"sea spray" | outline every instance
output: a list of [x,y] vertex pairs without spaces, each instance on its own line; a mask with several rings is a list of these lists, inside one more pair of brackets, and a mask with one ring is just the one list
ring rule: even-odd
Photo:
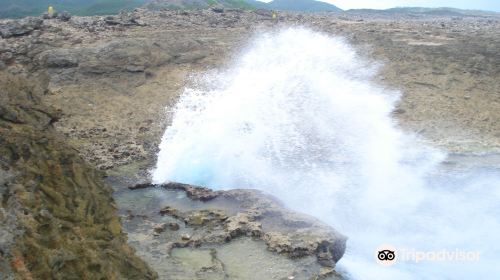
[[[162,139],[157,165],[152,175],[154,183],[174,181],[212,187],[216,189],[241,188],[261,189],[278,197],[290,208],[311,214],[330,224],[349,236],[348,251],[338,269],[357,279],[435,279],[462,274],[477,267],[449,264],[442,270],[434,264],[398,264],[389,268],[380,266],[372,259],[373,251],[382,243],[390,243],[395,246],[425,250],[438,246],[449,247],[470,245],[475,231],[451,240],[447,236],[458,232],[468,225],[453,214],[457,207],[448,205],[454,200],[464,200],[473,206],[481,202],[472,196],[468,197],[436,187],[428,181],[445,154],[420,144],[414,136],[402,133],[391,118],[391,113],[399,96],[398,92],[388,90],[373,82],[377,69],[376,64],[360,57],[345,40],[301,28],[290,28],[258,35],[229,69],[206,73],[185,90],[177,104],[172,110],[173,118]],[[493,227],[500,229],[498,219],[488,216]],[[483,211],[492,211],[490,206],[482,205]],[[491,199],[500,197],[497,190]],[[486,272],[495,267],[484,266]],[[481,188],[477,184],[471,188]]]

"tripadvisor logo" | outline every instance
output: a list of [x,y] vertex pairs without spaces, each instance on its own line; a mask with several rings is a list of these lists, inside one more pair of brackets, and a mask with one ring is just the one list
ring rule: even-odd
[[397,250],[391,245],[384,244],[378,247],[374,252],[375,261],[381,265],[386,266],[390,266],[396,263],[396,260],[400,262],[411,262],[418,263],[426,261],[455,262],[464,262],[479,261],[480,257],[480,251],[468,251],[456,249],[454,250],[424,251],[403,248]]
[[393,265],[396,261],[397,257],[396,256],[396,250],[393,246],[385,244],[378,247],[375,251],[375,258],[376,262],[380,264],[385,266],[389,266]]

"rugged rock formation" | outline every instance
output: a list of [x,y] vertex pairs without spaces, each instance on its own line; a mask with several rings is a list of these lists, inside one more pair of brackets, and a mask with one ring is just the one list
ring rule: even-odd
[[[287,210],[274,198],[256,190],[246,190],[240,189],[224,191],[213,191],[206,188],[176,183],[169,183],[161,185],[140,184],[132,187],[135,198],[139,200],[154,193],[159,197],[168,196],[168,200],[158,204],[157,214],[148,214],[134,208],[119,195],[118,201],[123,208],[125,225],[133,240],[142,235],[141,243],[137,245],[138,253],[151,263],[160,272],[160,277],[167,278],[168,271],[162,271],[162,267],[174,265],[176,252],[182,247],[200,253],[210,247],[214,259],[226,247],[243,239],[264,243],[268,251],[289,258],[293,268],[291,272],[275,272],[282,277],[299,277],[296,279],[315,279],[315,277],[335,277],[334,269],[336,262],[344,255],[347,238],[332,228],[312,217]],[[164,254],[165,260],[156,265],[149,254],[148,242],[154,243],[156,248],[165,248],[157,253],[157,257]],[[221,265],[214,268],[216,276],[231,271],[231,265],[222,260],[216,260]],[[276,271],[281,271],[279,263],[262,264],[262,270],[276,267]],[[218,276],[210,278],[200,270],[199,274],[204,276],[198,279],[225,279]],[[149,202],[149,207],[157,207],[154,203]],[[242,260],[236,252],[234,258]],[[238,276],[246,279],[243,273]],[[185,198],[179,197],[184,192]],[[251,277],[247,279],[258,279]]]
[[156,276],[145,263],[136,257],[133,250],[126,244],[126,237],[122,231],[111,194],[111,189],[100,181],[101,175],[88,166],[80,157],[54,130],[52,125],[60,116],[60,112],[44,105],[40,101],[40,96],[46,89],[42,86],[33,84],[24,79],[0,72],[0,168],[0,278],[7,279],[154,279]]

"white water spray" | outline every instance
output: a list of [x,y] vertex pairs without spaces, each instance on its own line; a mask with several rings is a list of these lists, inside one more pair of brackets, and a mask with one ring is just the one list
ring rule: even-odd
[[[473,271],[473,276],[478,276],[477,266],[458,264],[443,264],[444,271],[436,263],[398,264],[389,268],[380,266],[372,259],[375,248],[382,243],[390,243],[395,246],[423,250],[448,248],[481,249],[474,235],[485,233],[461,228],[469,226],[453,213],[460,206],[451,204],[458,200],[487,212],[490,226],[500,230],[498,219],[488,213],[499,208],[458,193],[450,198],[448,190],[431,189],[427,178],[443,158],[444,154],[418,144],[416,140],[397,129],[390,116],[398,96],[397,92],[387,91],[371,81],[377,69],[367,61],[361,59],[349,45],[341,39],[298,28],[292,28],[259,36],[234,65],[226,71],[208,74],[197,80],[196,86],[186,89],[173,111],[174,119],[162,138],[157,166],[153,173],[153,182],[175,181],[218,188],[257,188],[277,196],[291,208],[316,216],[349,236],[348,251],[338,266],[355,279],[442,279]],[[481,267],[482,272],[493,273],[495,269],[485,261]],[[500,198],[499,190],[490,190],[494,200]],[[477,183],[470,188],[482,188]]]

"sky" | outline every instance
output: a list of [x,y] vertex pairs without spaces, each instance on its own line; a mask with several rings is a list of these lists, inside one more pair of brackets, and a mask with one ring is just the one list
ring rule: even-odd
[[[320,1],[331,3],[344,10],[349,9],[365,8],[378,9],[383,9],[406,6],[407,7],[451,7],[465,9],[487,10],[500,12],[500,0],[322,0]],[[266,2],[270,2],[270,0],[260,0]]]

